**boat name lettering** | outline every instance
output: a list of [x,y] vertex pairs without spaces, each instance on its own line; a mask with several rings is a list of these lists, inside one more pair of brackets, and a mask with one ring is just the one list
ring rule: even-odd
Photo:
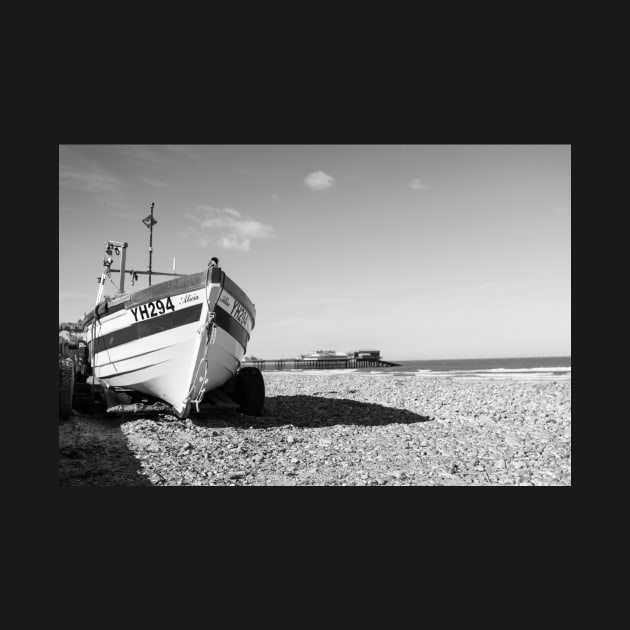
[[249,316],[244,306],[240,304],[237,300],[234,300],[234,305],[231,314],[243,327],[247,328],[249,321]]
[[179,304],[185,304],[194,301],[198,301],[200,296],[196,295],[186,294],[187,295],[181,296],[180,295]]
[[136,322],[155,317],[165,314],[168,311],[175,311],[175,308],[169,296],[165,301],[159,299],[137,307],[130,309]]

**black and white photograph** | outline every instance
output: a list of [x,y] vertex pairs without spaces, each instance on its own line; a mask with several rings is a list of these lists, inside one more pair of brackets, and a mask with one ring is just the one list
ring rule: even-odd
[[58,485],[65,486],[571,486],[571,144],[335,144],[59,144],[59,286]]

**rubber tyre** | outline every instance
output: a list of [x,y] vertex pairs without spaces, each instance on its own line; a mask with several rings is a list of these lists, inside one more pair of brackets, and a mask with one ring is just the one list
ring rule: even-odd
[[59,419],[67,419],[72,413],[72,403],[74,387],[74,365],[72,359],[67,358],[63,359],[59,358]]
[[263,377],[261,372],[258,368],[250,367],[244,367],[239,370],[236,375],[237,395],[237,400],[240,404],[240,411],[247,415],[258,416],[262,415],[265,397],[265,386]]

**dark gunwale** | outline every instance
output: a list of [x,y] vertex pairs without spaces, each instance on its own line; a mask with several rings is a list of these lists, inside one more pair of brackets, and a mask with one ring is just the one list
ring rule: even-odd
[[[145,288],[131,294],[127,293],[118,296],[109,302],[105,301],[100,302],[98,306],[86,315],[83,325],[84,332],[92,322],[95,316],[100,317],[112,314],[123,309],[129,309],[146,302],[164,298],[182,292],[197,290],[206,286],[207,270],[200,272],[171,279],[150,287]],[[210,282],[214,284],[219,284],[245,307],[251,316],[252,328],[254,328],[256,313],[255,306],[243,290],[218,267],[212,267]]]

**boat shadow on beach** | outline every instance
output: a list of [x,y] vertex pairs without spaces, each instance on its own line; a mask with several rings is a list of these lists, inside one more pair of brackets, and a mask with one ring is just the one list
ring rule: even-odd
[[191,416],[191,420],[198,426],[212,427],[243,426],[258,428],[292,425],[296,427],[325,427],[339,425],[377,426],[388,424],[409,424],[431,421],[431,417],[392,407],[349,399],[302,395],[274,396],[266,398],[263,414],[259,417],[245,415],[240,413]]
[[[128,439],[121,428],[125,423],[139,419],[150,420],[160,423],[174,423],[183,428],[189,420],[181,420],[170,414],[152,414],[145,416],[95,414],[87,415],[79,414],[59,423],[59,486],[150,486],[154,485],[143,472],[140,462],[128,445]],[[379,426],[390,424],[410,424],[427,422],[433,418],[406,410],[344,398],[331,398],[314,395],[296,395],[292,396],[272,396],[266,398],[262,416],[252,416],[237,412],[219,412],[204,414],[190,414],[189,421],[201,429],[222,428],[229,427],[253,429],[288,426],[308,428],[327,427],[336,425]]]
[[105,414],[95,414],[90,417],[81,415],[73,416],[68,420],[59,420],[58,485],[63,486],[153,486],[152,482],[142,471],[139,460],[129,448],[127,440],[121,429],[121,425],[130,419],[126,417],[112,417]]

